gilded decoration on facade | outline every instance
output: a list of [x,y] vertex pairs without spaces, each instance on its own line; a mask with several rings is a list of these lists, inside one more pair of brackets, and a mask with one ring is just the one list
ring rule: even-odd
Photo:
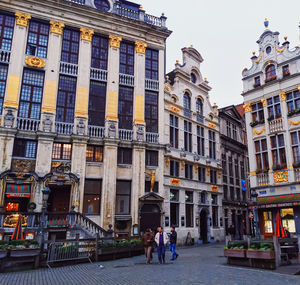
[[147,45],[146,43],[138,41],[136,41],[135,44],[136,49],[136,53],[146,54],[145,53]]
[[214,123],[210,122],[208,124],[209,129],[210,128],[215,129],[216,127],[216,125]]
[[286,93],[285,92],[281,92],[280,95],[281,101],[286,101]]
[[176,186],[180,186],[180,179],[175,178],[171,178],[170,180],[170,184]]
[[50,20],[50,32],[53,33],[60,35],[64,34],[63,33],[63,29],[65,26],[65,24],[64,23],[52,20]]
[[16,13],[15,11],[16,21],[16,25],[27,27],[28,25],[28,20],[32,19],[30,14],[22,13],[17,11]]
[[206,171],[206,175],[209,176],[210,176],[210,168],[207,168]]
[[122,37],[115,35],[109,35],[109,43],[111,47],[120,48],[120,42],[122,41]]
[[256,171],[252,171],[251,173],[250,171],[250,175],[256,175]]
[[85,28],[81,27],[80,29],[81,35],[81,40],[83,40],[91,42],[92,40],[92,38],[94,34],[94,30],[92,29]]
[[264,131],[265,133],[265,127],[261,127],[263,128],[259,130],[254,129],[253,131],[254,135],[259,135],[263,133]]
[[197,164],[196,165],[195,163],[194,168],[195,173],[198,173],[198,168],[199,168]]
[[30,57],[26,57],[25,62],[26,65],[33,67],[40,68],[44,68],[46,63],[44,62],[46,61],[41,58],[33,56],[28,56]]
[[243,105],[243,107],[246,113],[251,112],[251,107],[250,103],[248,104]]
[[[6,216],[4,220],[3,225],[5,227],[15,227],[17,223],[19,218],[19,214],[11,214],[13,215]],[[27,218],[25,216],[21,216],[22,226],[22,227],[26,227],[27,225]]]
[[259,56],[260,57],[253,61],[256,63],[259,63],[262,59],[262,54]]
[[282,47],[284,48],[279,49],[277,45],[275,45],[275,48],[278,53],[282,53],[286,48],[286,46]]
[[266,107],[266,99],[261,99],[261,103],[263,104],[263,107]]
[[211,191],[216,192],[218,191],[218,186],[216,185],[211,185]]
[[278,172],[274,173],[274,181],[275,183],[286,182],[288,181],[288,172],[286,171],[280,171],[282,172]]
[[171,158],[166,157],[165,160],[165,166],[168,167],[169,167],[170,159]]
[[289,124],[292,125],[296,125],[300,124],[300,120],[296,121],[295,122],[290,119],[289,120]]
[[170,107],[170,111],[171,111],[178,114],[180,111],[180,109],[179,108],[172,105]]
[[181,170],[184,170],[185,166],[185,162],[183,161],[181,161],[180,165],[181,163]]

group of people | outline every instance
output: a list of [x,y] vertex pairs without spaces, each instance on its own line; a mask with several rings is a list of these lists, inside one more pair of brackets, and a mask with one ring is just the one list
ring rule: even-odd
[[171,229],[170,238],[168,235],[163,229],[162,227],[158,227],[157,232],[154,236],[154,232],[150,229],[147,229],[143,235],[142,239],[145,251],[146,259],[146,264],[150,264],[153,258],[152,252],[154,251],[154,247],[156,246],[157,247],[158,259],[160,264],[164,264],[165,262],[165,254],[167,245],[169,242],[169,248],[172,253],[172,257],[171,260],[175,260],[179,255],[176,252],[177,234],[174,227],[171,227]]

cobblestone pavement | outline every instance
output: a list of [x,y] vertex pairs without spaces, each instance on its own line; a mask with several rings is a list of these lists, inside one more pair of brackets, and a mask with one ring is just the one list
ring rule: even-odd
[[[273,271],[227,266],[225,258],[222,257],[223,251],[223,246],[218,244],[190,248],[178,249],[179,256],[177,260],[173,262],[169,261],[170,253],[167,253],[167,264],[163,265],[158,265],[156,253],[154,256],[154,263],[150,265],[145,265],[143,256],[113,261],[62,267],[51,269],[43,269],[0,274],[0,285],[6,285],[71,285],[116,284],[129,285],[142,284],[211,284],[215,285],[220,284],[225,285],[270,284],[274,285],[277,284],[300,285],[300,276],[286,275],[277,273]],[[105,268],[100,268],[101,264]]]

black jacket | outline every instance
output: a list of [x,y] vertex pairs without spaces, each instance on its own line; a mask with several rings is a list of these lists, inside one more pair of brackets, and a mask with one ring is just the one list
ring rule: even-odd
[[177,235],[176,231],[172,231],[174,232],[171,232],[170,237],[170,243],[172,244],[176,244],[177,242]]

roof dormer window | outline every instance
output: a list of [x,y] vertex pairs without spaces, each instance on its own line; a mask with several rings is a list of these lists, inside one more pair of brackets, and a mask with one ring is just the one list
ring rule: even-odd
[[276,77],[276,70],[275,65],[271,64],[267,66],[265,70],[265,75],[266,77],[265,82],[268,82],[276,79],[277,75]]
[[110,7],[109,2],[106,0],[94,0],[94,4],[95,6],[98,10],[106,12],[109,11]]
[[269,45],[266,49],[266,53],[269,54],[271,53],[272,49]]
[[193,73],[191,73],[190,77],[190,81],[195,84],[197,80],[196,75]]

